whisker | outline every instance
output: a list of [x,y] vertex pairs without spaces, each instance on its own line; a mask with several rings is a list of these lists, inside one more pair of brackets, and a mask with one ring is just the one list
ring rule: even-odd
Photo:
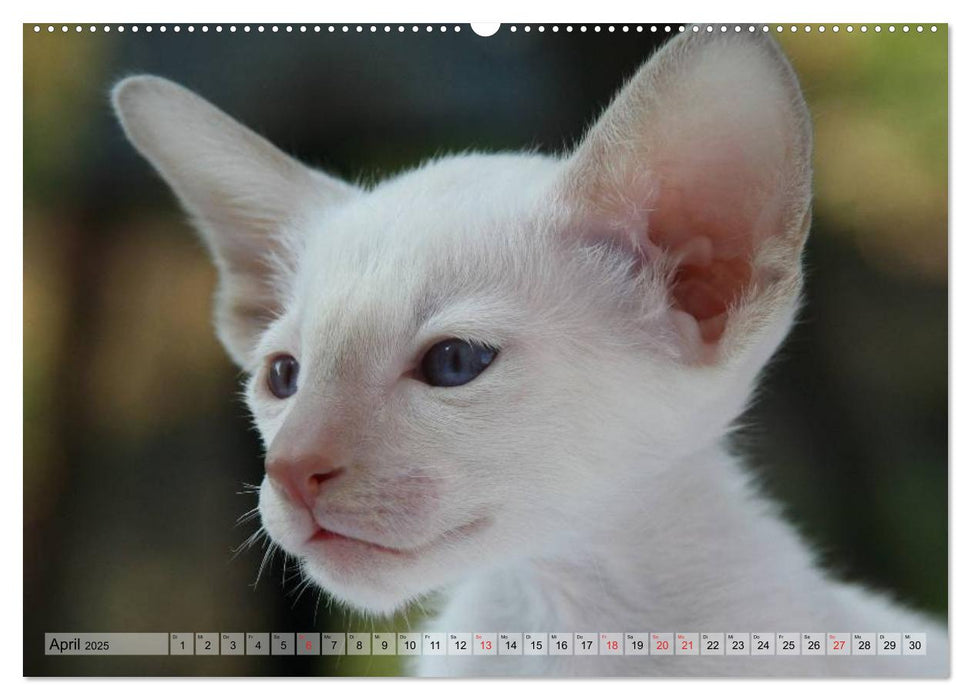
[[296,596],[293,601],[291,608],[294,609],[302,596],[304,592],[310,588],[313,583],[312,579],[308,577],[304,577],[299,587],[295,590]]
[[259,508],[260,507],[256,506],[238,517],[235,524],[237,527],[246,523],[254,519],[259,516]]
[[320,603],[323,597],[324,592],[323,589],[318,589],[318,594],[314,606],[314,610],[312,619],[312,623],[314,627],[316,627]]
[[240,545],[232,549],[233,554],[231,561],[236,559],[237,556],[244,551],[250,548],[261,539],[268,536],[264,528],[261,526],[241,543]]
[[268,564],[271,564],[274,556],[279,547],[268,538],[264,544],[264,554],[258,569],[256,578],[252,585],[253,589],[255,590],[259,582],[262,575]]
[[242,491],[236,491],[237,495],[241,495],[258,494],[261,489],[260,485],[256,485],[242,481],[241,486]]
[[302,580],[305,578],[305,574],[299,566],[297,566],[296,569],[291,571],[289,575],[285,572],[282,581],[283,585],[285,586],[294,581],[295,579]]

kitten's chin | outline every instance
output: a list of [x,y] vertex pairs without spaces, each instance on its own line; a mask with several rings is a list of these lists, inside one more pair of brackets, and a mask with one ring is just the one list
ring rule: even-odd
[[392,614],[416,599],[449,582],[462,566],[454,557],[472,539],[490,526],[490,518],[481,518],[442,534],[423,547],[408,550],[391,548],[356,539],[317,531],[300,550],[303,571],[313,581],[346,604],[373,614]]
[[391,542],[409,542],[399,531],[381,542],[379,533],[371,532],[361,538],[349,523],[327,522],[327,530],[314,520],[306,509],[293,507],[271,488],[263,487],[260,494],[260,512],[264,527],[272,540],[290,554],[300,558],[304,573],[316,584],[346,604],[374,614],[391,614],[417,598],[453,581],[476,562],[470,560],[472,552],[482,552],[485,535],[493,523],[491,516],[482,516],[442,532],[412,539],[422,544],[393,546]]
[[302,558],[302,569],[305,575],[317,585],[346,606],[371,614],[389,616],[402,609],[415,599],[428,592],[424,585],[420,588],[407,585],[407,581],[386,571],[381,571],[362,564],[353,570],[347,570],[337,567],[320,557],[311,556]]

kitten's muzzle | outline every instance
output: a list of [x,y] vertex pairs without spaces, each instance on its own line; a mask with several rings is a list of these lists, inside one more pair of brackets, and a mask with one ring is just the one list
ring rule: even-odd
[[334,483],[334,480],[344,472],[343,468],[336,467],[329,459],[315,455],[306,455],[294,457],[277,457],[270,454],[266,462],[266,472],[269,479],[296,505],[305,507],[312,513],[316,502],[323,490]]

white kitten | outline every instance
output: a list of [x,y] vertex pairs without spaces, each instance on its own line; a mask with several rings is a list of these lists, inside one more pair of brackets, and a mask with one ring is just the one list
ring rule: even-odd
[[545,657],[421,658],[424,674],[745,675],[782,674],[945,675],[948,667],[946,631],[874,593],[833,580],[814,563],[812,553],[754,490],[724,443],[761,370],[789,329],[800,298],[802,248],[810,223],[812,127],[793,70],[770,38],[685,34],[668,43],[631,80],[576,150],[565,159],[527,155],[464,155],[435,161],[366,190],[306,168],[192,93],[159,77],[127,78],[114,89],[114,105],[130,139],[160,172],[195,219],[220,271],[215,325],[232,358],[250,375],[246,397],[267,448],[267,473],[259,496],[263,524],[275,542],[301,559],[305,573],[339,600],[373,613],[389,613],[433,591],[448,591],[450,600],[429,629],[454,632],[713,631],[928,632],[928,657]]

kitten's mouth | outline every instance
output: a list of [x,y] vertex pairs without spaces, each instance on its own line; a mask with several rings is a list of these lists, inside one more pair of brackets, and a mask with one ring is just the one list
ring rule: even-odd
[[317,549],[330,549],[340,547],[364,548],[371,551],[402,557],[413,558],[438,547],[454,543],[466,539],[487,526],[491,518],[487,517],[481,517],[466,524],[453,529],[448,530],[425,544],[412,548],[395,548],[350,536],[316,525],[315,532],[307,539],[307,545]]
[[315,543],[336,541],[337,542],[343,541],[365,546],[381,551],[393,554],[405,554],[406,550],[391,548],[372,542],[352,537],[330,530],[320,527],[314,533],[308,540],[308,544]]

